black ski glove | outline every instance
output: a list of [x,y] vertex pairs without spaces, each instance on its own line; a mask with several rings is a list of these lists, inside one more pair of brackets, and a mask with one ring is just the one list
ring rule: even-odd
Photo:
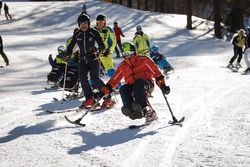
[[106,49],[103,54],[103,56],[107,57],[109,55],[110,51],[110,49]]
[[164,85],[160,87],[161,91],[166,95],[168,95],[170,92],[170,87],[168,86]]

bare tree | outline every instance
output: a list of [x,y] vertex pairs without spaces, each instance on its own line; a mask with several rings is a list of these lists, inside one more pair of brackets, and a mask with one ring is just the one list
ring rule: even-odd
[[141,0],[137,0],[137,9],[139,9],[140,11],[141,7]]
[[192,0],[186,0],[186,7],[187,21],[187,29],[192,29]]
[[132,0],[127,0],[127,6],[131,8],[132,8]]
[[243,17],[244,11],[243,11],[245,3],[241,1],[236,0],[232,0],[232,10],[230,15],[231,19],[230,18],[231,24],[230,22],[231,27],[230,25],[230,30],[231,32],[235,32],[241,28],[243,28],[244,27],[243,22]]
[[145,6],[145,10],[148,10],[149,9],[148,0],[144,0]]
[[214,26],[215,36],[220,39],[222,38],[221,33],[221,23],[220,25],[221,21],[220,8],[220,0],[215,0],[213,1],[214,9],[214,19],[215,23]]

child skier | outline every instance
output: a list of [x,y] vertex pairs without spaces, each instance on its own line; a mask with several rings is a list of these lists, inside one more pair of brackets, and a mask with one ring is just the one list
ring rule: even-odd
[[159,68],[163,70],[165,76],[167,76],[169,72],[174,70],[173,68],[166,59],[160,52],[159,54],[158,47],[159,46],[155,45],[151,47],[150,52],[150,56],[158,66]]
[[48,58],[49,62],[52,67],[52,69],[50,73],[48,74],[47,79],[49,81],[54,83],[54,88],[58,88],[59,86],[60,81],[64,78],[63,77],[66,61],[66,55],[67,57],[66,48],[63,46],[59,46],[57,49],[58,53],[55,59],[53,59],[51,53]]
[[164,94],[168,94],[170,91],[170,87],[165,85],[164,77],[160,71],[155,63],[148,57],[137,54],[136,49],[134,44],[129,42],[122,43],[122,52],[124,59],[119,65],[117,69],[114,74],[104,87],[101,89],[103,94],[109,94],[117,85],[124,77],[126,84],[120,87],[120,93],[123,104],[123,106],[121,109],[122,113],[132,119],[139,119],[145,116],[146,118],[146,122],[150,122],[157,119],[157,115],[150,105],[147,99],[147,93],[152,93],[154,86],[152,78],[156,78],[156,83],[160,88]]

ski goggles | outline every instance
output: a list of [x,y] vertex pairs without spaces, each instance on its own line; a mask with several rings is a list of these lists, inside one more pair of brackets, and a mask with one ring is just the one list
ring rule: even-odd
[[96,20],[96,24],[99,26],[104,26],[106,22],[105,20]]
[[131,55],[134,55],[135,52],[133,51],[125,51],[127,52],[123,52],[122,55],[125,59],[126,58],[133,56]]

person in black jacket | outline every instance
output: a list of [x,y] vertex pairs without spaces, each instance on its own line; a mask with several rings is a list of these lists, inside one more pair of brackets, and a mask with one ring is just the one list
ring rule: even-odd
[[3,50],[3,44],[1,34],[0,37],[0,53],[4,60],[6,64],[7,67],[9,65],[9,61],[6,55]]
[[[99,74],[100,63],[99,58],[99,52],[103,52],[104,48],[105,48],[104,44],[100,35],[97,31],[92,28],[90,28],[90,17],[86,14],[81,14],[78,18],[78,24],[80,28],[78,32],[74,34],[72,40],[67,47],[67,51],[68,55],[71,55],[73,49],[76,44],[78,45],[80,50],[79,59],[79,67],[78,65],[79,73],[79,77],[86,101],[82,103],[81,108],[88,108],[93,106],[95,102],[94,98],[93,97],[93,92],[90,84],[88,80],[88,72],[90,75],[90,79],[95,88],[99,89],[99,90],[105,85],[103,81],[100,79]],[[99,48],[95,48],[95,43],[97,43]]]
[[8,21],[10,19],[11,21],[12,17],[9,13],[9,8],[5,2],[4,5],[5,16]]

